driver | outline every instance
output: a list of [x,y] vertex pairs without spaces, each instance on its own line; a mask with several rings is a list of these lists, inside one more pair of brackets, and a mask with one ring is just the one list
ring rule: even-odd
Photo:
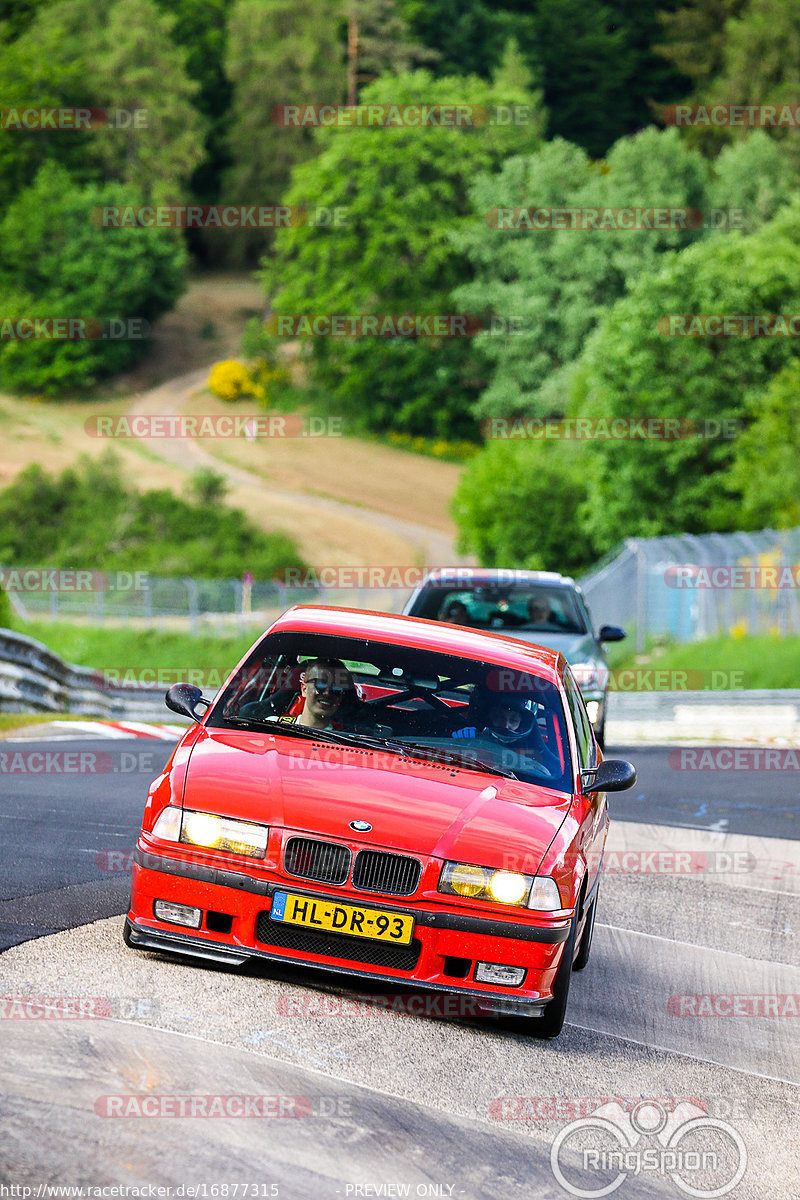
[[477,697],[485,717],[483,726],[475,725],[456,730],[452,733],[452,738],[482,738],[512,748],[516,754],[536,760],[554,777],[561,775],[561,766],[557,755],[546,746],[538,726],[535,702],[525,696],[510,694],[505,695],[489,694],[482,687]]
[[304,662],[300,676],[300,692],[294,696],[287,710],[277,716],[274,705],[279,701],[274,697],[244,705],[238,714],[244,717],[277,722],[281,724],[295,724],[318,729],[344,729],[343,718],[350,717],[359,701],[359,695],[352,675],[339,659],[316,658]]
[[348,709],[356,698],[355,684],[352,675],[340,660],[330,659],[317,659],[306,663],[301,678],[302,709],[296,717],[296,724],[317,729],[343,729],[343,725],[335,719]]

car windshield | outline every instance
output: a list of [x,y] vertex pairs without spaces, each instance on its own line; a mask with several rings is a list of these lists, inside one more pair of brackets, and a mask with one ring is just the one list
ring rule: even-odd
[[581,634],[588,631],[575,593],[570,588],[520,584],[475,586],[462,588],[443,587],[434,582],[424,589],[413,611],[416,616],[493,631],[518,630],[532,630],[552,633]]
[[309,633],[277,632],[263,640],[216,700],[205,723],[212,728],[272,727],[276,733],[307,737],[316,729],[322,740],[384,745],[388,752],[504,775],[562,791],[572,791],[572,777],[563,706],[557,687],[545,678],[492,663],[378,641]]

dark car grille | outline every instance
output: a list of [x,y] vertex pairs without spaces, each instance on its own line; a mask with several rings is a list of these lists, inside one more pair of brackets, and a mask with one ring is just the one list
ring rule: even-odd
[[346,937],[341,935],[320,933],[272,921],[267,912],[261,912],[257,918],[256,937],[260,943],[290,950],[376,965],[395,970],[410,971],[416,967],[421,949],[421,942],[415,938],[408,946],[398,946],[371,940]]
[[418,885],[421,873],[421,863],[416,859],[399,855],[368,850],[359,852],[356,857],[352,881],[353,887],[361,890],[396,895],[411,895]]
[[295,837],[288,841],[284,854],[284,867],[288,874],[325,883],[340,884],[346,882],[349,873],[351,858],[351,851],[344,846],[308,839]]

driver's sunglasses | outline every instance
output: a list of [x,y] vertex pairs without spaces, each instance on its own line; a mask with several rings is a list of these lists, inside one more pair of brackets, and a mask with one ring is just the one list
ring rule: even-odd
[[342,695],[345,690],[343,686],[337,686],[325,681],[312,680],[307,681],[309,685],[314,687],[315,692],[323,694],[330,692],[335,695]]

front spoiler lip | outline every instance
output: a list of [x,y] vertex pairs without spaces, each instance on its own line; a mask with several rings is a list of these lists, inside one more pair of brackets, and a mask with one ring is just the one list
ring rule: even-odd
[[[490,918],[443,912],[434,912],[402,907],[394,903],[395,897],[389,899],[392,911],[411,916],[417,925],[430,928],[448,929],[500,938],[549,944],[560,944],[568,940],[572,911],[559,918],[565,924],[549,927],[528,925]],[[142,868],[269,897],[277,890],[287,890],[316,899],[329,900],[336,897],[297,884],[255,879],[241,873],[175,859],[143,851],[137,846],[134,851],[134,862]],[[342,903],[354,903],[357,899],[348,894],[342,897]]]
[[127,943],[134,948],[157,950],[183,954],[237,966],[243,965],[252,958],[377,981],[394,985],[405,984],[423,991],[437,991],[460,997],[465,996],[474,999],[487,1013],[523,1015],[533,1018],[541,1016],[549,1000],[527,1000],[504,993],[488,993],[367,971],[363,972],[339,965],[317,963],[284,955],[279,955],[253,948],[229,947],[200,938],[140,926],[126,917],[125,930]]

